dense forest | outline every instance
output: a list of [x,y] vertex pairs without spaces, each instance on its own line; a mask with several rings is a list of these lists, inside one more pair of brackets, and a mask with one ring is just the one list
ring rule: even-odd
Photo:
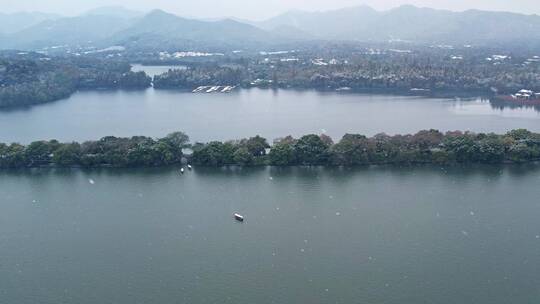
[[67,97],[77,90],[100,89],[143,89],[152,86],[152,79],[143,72],[132,72],[128,59],[154,64],[183,65],[182,69],[172,70],[154,77],[153,84],[156,89],[193,89],[198,86],[223,85],[245,87],[263,87],[332,90],[353,90],[404,94],[456,96],[487,96],[514,93],[522,88],[540,92],[540,56],[524,52],[506,52],[499,50],[470,48],[418,47],[409,49],[375,48],[333,44],[299,50],[266,52],[242,52],[217,55],[202,53],[206,56],[184,57],[184,53],[151,52],[137,53],[102,53],[83,55],[48,56],[36,53],[0,53],[0,107],[20,106],[47,102]]
[[130,64],[122,61],[107,60],[84,57],[51,58],[37,54],[31,54],[24,56],[0,56],[0,107],[24,106],[52,101],[68,97],[77,90],[88,89],[140,89],[150,87],[151,79],[144,72],[132,73]]
[[[464,163],[484,163],[493,164],[511,162],[519,163],[540,160],[540,134],[521,129],[511,131],[504,135],[464,132],[459,131],[443,133],[436,130],[425,130],[412,135],[393,135],[379,134],[371,137],[355,134],[346,134],[337,144],[327,135],[307,135],[297,139],[290,136],[275,140],[271,146],[266,139],[259,136],[235,141],[201,143],[189,144],[189,137],[181,132],[173,133],[163,138],[155,139],[140,136],[129,138],[105,137],[97,141],[89,141],[82,143],[60,143],[54,140],[34,142],[26,146],[18,144],[0,144],[0,168],[25,168],[49,166],[72,167],[129,167],[162,166],[182,163],[186,161],[198,166],[225,166],[229,165],[250,166],[261,165],[284,166],[351,166],[381,164],[408,164],[431,163],[441,164]],[[186,155],[182,152],[187,148],[191,148],[193,153]]]
[[493,94],[496,89],[500,93],[512,93],[525,87],[540,92],[540,64],[534,61],[527,62],[525,58],[515,58],[503,56],[488,58],[481,56],[472,57],[455,56],[432,52],[428,53],[418,52],[397,51],[393,53],[349,55],[330,54],[323,58],[305,56],[298,53],[290,53],[232,60],[226,63],[215,62],[206,64],[191,65],[188,69],[170,71],[154,78],[154,87],[159,88],[184,88],[191,89],[200,85],[240,85],[244,87],[258,86],[262,87],[331,89],[348,88],[355,90],[380,90],[390,92],[408,92],[412,89],[421,89],[425,92],[452,92],[452,94]]
[[245,77],[248,77],[243,69],[236,67],[226,67],[202,65],[198,67],[185,69],[174,69],[160,75],[156,75],[154,78],[154,87],[157,89],[193,89],[199,86],[220,85],[239,85],[240,83],[248,81]]

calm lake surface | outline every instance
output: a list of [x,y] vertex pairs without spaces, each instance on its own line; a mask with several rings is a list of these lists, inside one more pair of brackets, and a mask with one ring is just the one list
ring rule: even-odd
[[[540,165],[529,164],[521,166],[486,166],[441,168],[436,166],[354,168],[261,168],[195,169],[181,176],[176,168],[80,170],[43,169],[24,171],[0,171],[0,303],[36,304],[79,303],[85,304],[104,303],[395,303],[482,304],[535,303],[540,297]],[[422,129],[465,130],[500,133],[523,127],[540,133],[540,113],[530,108],[498,108],[481,99],[465,100],[281,90],[239,90],[229,94],[198,94],[150,89],[142,92],[109,91],[80,92],[65,100],[24,109],[0,112],[0,142],[22,142],[53,138],[63,141],[97,139],[106,135],[124,136],[143,135],[159,137],[176,130],[185,131],[195,141],[238,139],[259,134],[271,139],[291,134],[326,133],[338,140],[344,133],[411,133]],[[167,71],[169,67],[133,67],[153,75]],[[237,211],[247,219],[240,224],[231,217]]]
[[326,93],[313,91],[271,90],[252,89],[248,90],[239,90],[229,94],[196,94],[184,92],[149,89],[145,91],[130,92],[122,91],[104,91],[80,92],[65,100],[18,110],[0,111],[0,141],[28,143],[35,140],[54,139],[65,141],[98,139],[109,135],[122,136],[145,135],[160,138],[173,131],[185,131],[194,141],[227,140],[259,135],[272,139],[289,135],[299,136],[311,133],[325,133],[337,140],[347,132],[371,135],[382,132],[391,134],[416,132],[422,129],[458,130],[468,130],[488,132],[503,132],[517,128],[526,128],[540,133],[540,113],[531,108],[501,109],[492,106],[489,102],[478,99],[468,101],[383,95]]
[[[0,303],[127,303],[486,303],[535,303],[540,297],[540,200],[540,168],[534,165],[520,166],[453,167],[359,168],[350,170],[310,168],[195,169],[180,177],[178,169],[116,170],[37,170],[0,173]],[[247,220],[240,224],[231,217],[234,212],[242,213]]]

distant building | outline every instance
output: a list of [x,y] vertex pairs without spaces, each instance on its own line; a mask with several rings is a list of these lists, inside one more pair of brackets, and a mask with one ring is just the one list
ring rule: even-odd
[[527,100],[540,99],[540,93],[536,93],[531,90],[530,90],[523,89],[511,96],[513,99],[522,100]]
[[523,89],[518,92],[519,93],[528,95],[532,95],[533,93],[533,91],[531,90],[527,90]]

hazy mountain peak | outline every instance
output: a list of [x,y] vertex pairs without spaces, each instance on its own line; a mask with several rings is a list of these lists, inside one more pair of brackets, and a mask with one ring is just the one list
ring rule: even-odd
[[17,12],[8,14],[0,13],[0,33],[9,34],[17,32],[35,25],[46,20],[54,20],[62,17],[59,15],[46,13],[34,12]]
[[420,7],[410,4],[404,4],[397,7],[390,9],[390,11],[395,10],[415,10],[420,8]]
[[104,6],[87,11],[84,15],[98,15],[114,17],[123,18],[128,19],[137,17],[143,15],[143,13],[138,11],[128,9],[124,7],[120,6]]
[[426,7],[421,7],[410,4],[406,4],[391,9],[386,11],[386,13],[398,12],[403,13],[412,13],[410,14],[426,13],[426,14],[435,12],[442,13],[454,13],[453,11],[441,9],[437,9]]
[[145,15],[145,17],[178,17],[177,15],[167,12],[161,9],[154,9]]
[[367,12],[377,12],[375,9],[370,6],[364,4],[360,5],[349,7],[338,9],[333,11],[355,11],[360,12],[358,11]]

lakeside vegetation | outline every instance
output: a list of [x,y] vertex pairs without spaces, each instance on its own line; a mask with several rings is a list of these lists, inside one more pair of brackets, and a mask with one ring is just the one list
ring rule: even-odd
[[0,108],[24,106],[49,102],[68,97],[78,90],[103,89],[144,89],[150,87],[152,79],[143,72],[132,72],[130,64],[120,61],[99,59],[84,57],[85,58],[68,57],[54,58],[36,54],[30,54],[25,56],[0,56]]
[[540,92],[540,58],[527,51],[508,51],[497,49],[465,47],[457,48],[415,46],[409,45],[367,45],[327,43],[320,45],[302,46],[286,51],[232,52],[211,56],[182,57],[184,53],[118,51],[73,55],[52,56],[36,53],[12,52],[0,52],[0,107],[12,107],[43,103],[68,97],[77,90],[110,89],[144,89],[152,86],[152,79],[143,72],[131,72],[130,60],[150,64],[182,65],[181,69],[172,69],[153,78],[153,86],[157,89],[177,89],[192,90],[200,86],[225,86],[330,90],[424,95],[429,96],[482,96],[487,97],[499,94],[509,94],[524,88]]
[[180,62],[186,69],[170,71],[154,78],[154,88],[167,88],[192,89],[198,86],[211,85],[237,85],[245,88],[254,87],[263,87],[332,90],[346,88],[354,90],[407,93],[412,92],[425,95],[446,93],[451,96],[468,95],[484,95],[489,96],[497,93],[512,93],[523,88],[540,90],[540,65],[538,60],[531,61],[528,54],[512,53],[501,51],[504,55],[494,55],[496,50],[471,48],[452,49],[430,48],[400,49],[359,47],[347,45],[330,45],[324,48],[315,47],[311,50],[297,50],[225,56],[204,61],[188,61],[184,59]]
[[[0,169],[56,166],[64,167],[141,167],[173,165],[187,162],[200,166],[225,166],[229,165],[248,166],[349,166],[385,164],[411,164],[430,163],[441,164],[464,163],[479,163],[494,164],[511,162],[516,163],[535,161],[540,159],[540,134],[521,129],[504,134],[462,132],[458,131],[443,133],[436,130],[424,130],[412,135],[393,135],[379,134],[372,137],[355,134],[347,134],[335,144],[329,136],[312,134],[303,136],[297,139],[290,136],[275,140],[271,146],[265,138],[258,136],[246,139],[222,142],[218,141],[190,144],[188,136],[181,132],[175,132],[163,138],[156,139],[140,136],[128,138],[106,137],[96,141],[61,143],[55,140],[33,142],[28,145],[14,144],[0,144]],[[187,156],[182,152],[189,147],[193,152]]]

